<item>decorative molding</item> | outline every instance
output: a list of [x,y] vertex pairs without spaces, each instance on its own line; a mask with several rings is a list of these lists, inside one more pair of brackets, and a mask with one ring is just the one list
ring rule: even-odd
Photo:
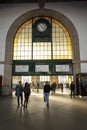
[[[75,63],[87,63],[87,60],[72,60],[73,65]],[[0,64],[12,64],[14,62],[7,61],[9,62],[5,61],[0,61]]]
[[87,63],[87,60],[72,60],[73,65],[74,64],[77,63]]

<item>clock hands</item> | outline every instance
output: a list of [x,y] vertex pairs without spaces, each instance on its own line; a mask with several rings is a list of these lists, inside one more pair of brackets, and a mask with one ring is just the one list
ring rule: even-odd
[[40,32],[44,32],[47,28],[47,25],[44,23],[39,23],[37,27]]

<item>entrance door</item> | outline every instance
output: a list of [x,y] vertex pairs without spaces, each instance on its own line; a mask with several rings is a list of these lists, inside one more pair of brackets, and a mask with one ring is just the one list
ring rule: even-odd
[[21,80],[24,86],[25,82],[27,82],[31,83],[31,87],[32,89],[36,89],[37,87],[38,82],[40,86],[38,87],[41,89],[43,89],[43,87],[46,81],[47,81],[51,84],[50,85],[55,82],[57,85],[57,90],[60,94],[61,92],[61,82],[63,85],[63,93],[66,94],[69,90],[69,86],[72,80],[73,80],[73,76],[65,75],[63,75],[59,76],[61,75],[57,76],[47,76],[43,75],[45,76],[13,76],[12,79],[12,90],[14,90],[16,86],[17,83]]

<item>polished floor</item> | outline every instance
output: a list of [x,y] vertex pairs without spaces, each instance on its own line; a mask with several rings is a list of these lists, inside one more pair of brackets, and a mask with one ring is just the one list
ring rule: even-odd
[[74,98],[70,98],[70,96],[68,95],[64,95],[60,94],[50,95],[50,105],[49,109],[47,109],[43,100],[43,96],[42,92],[38,93],[36,92],[32,92],[27,109],[24,109],[24,107],[17,108],[17,104],[15,94],[14,96],[14,93],[12,97],[0,97],[0,130],[83,130],[87,129],[87,102],[86,98],[77,98],[79,97]]

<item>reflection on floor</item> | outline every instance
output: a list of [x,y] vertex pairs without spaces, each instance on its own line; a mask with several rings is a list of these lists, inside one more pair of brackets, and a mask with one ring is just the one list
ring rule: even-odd
[[[43,90],[40,90],[38,94],[36,89],[31,91],[31,94],[27,109],[26,109],[22,106],[21,105],[18,109],[17,106],[17,102],[16,97],[13,98],[9,96],[1,97],[0,98],[0,130],[85,130],[83,129],[87,128],[87,98],[85,98],[85,100],[75,97],[77,98],[70,98],[69,96],[63,95],[57,90],[55,95],[50,95],[50,106],[48,110],[46,107],[46,105],[43,99]],[[15,97],[15,92],[13,92],[13,93]]]

